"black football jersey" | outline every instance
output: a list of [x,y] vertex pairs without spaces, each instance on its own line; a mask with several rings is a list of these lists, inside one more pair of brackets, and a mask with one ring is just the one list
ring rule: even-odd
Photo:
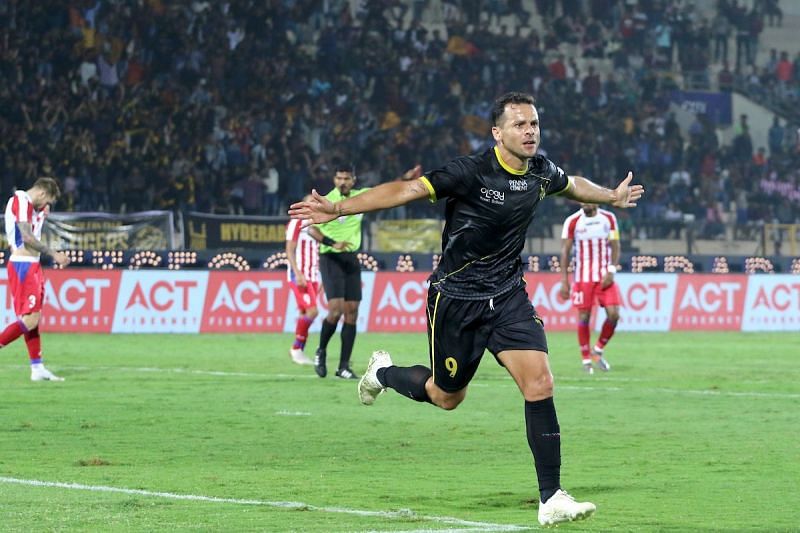
[[544,156],[536,155],[529,161],[527,171],[517,171],[504,163],[496,147],[479,154],[456,158],[441,168],[426,173],[421,179],[428,187],[431,201],[446,199],[445,224],[442,237],[442,255],[437,268],[429,279],[430,283],[445,295],[459,299],[489,299],[513,289],[523,283],[523,270],[520,255],[523,249],[528,226],[533,218],[537,205],[545,196],[562,193],[569,187],[569,179],[565,172]]

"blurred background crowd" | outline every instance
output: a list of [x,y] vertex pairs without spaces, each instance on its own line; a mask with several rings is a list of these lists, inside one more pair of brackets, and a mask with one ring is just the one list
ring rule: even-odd
[[[488,109],[495,96],[513,89],[535,94],[543,129],[542,151],[568,171],[611,186],[631,169],[649,191],[640,209],[622,215],[623,230],[658,237],[678,236],[683,220],[698,220],[703,237],[721,237],[728,222],[743,232],[762,221],[800,222],[799,54],[765,47],[759,40],[764,29],[785,22],[780,0],[720,0],[705,10],[683,0],[369,0],[232,0],[228,1],[106,0],[0,0],[0,187],[6,196],[44,174],[59,177],[65,194],[57,210],[125,212],[160,209],[277,216],[313,187],[325,193],[332,187],[332,164],[336,159],[351,162],[363,187],[394,179],[418,162],[427,170],[451,158],[490,146]],[[724,141],[712,116],[697,115],[689,127],[680,127],[670,107],[670,92],[680,88],[737,91],[777,113],[763,146],[754,143],[747,115],[735,116],[732,134]],[[575,207],[549,201],[538,219],[543,232]],[[386,217],[433,216],[439,208],[421,202]]]

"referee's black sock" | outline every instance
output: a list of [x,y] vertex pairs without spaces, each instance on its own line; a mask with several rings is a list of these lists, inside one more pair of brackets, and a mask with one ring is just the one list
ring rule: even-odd
[[337,323],[330,323],[327,319],[322,321],[320,336],[320,348],[325,351],[331,338],[335,332],[337,327]]
[[409,398],[419,402],[423,402],[432,403],[426,391],[425,386],[428,379],[432,375],[431,371],[428,367],[419,365],[408,367],[402,367],[392,366],[378,369],[377,374],[378,381],[385,386],[393,389],[399,393]]
[[540,493],[540,501],[544,504],[560,487],[560,468],[561,464],[560,443],[560,431],[553,399],[553,397],[542,400],[525,402],[525,414],[528,442],[534,458]]
[[344,323],[341,332],[341,352],[339,365],[339,369],[349,368],[349,364],[356,336],[356,325],[352,324]]

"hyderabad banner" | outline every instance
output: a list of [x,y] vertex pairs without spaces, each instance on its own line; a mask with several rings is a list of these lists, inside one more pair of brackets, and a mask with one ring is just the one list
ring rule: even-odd
[[[173,270],[142,270],[46,269],[42,330],[63,332],[139,333],[293,332],[298,315],[296,305],[283,271]],[[800,275],[617,274],[617,280],[622,298],[620,329],[632,331],[709,330],[747,331],[800,331]],[[360,331],[387,332],[426,332],[427,273],[362,272],[362,296],[357,325]],[[528,273],[525,277],[529,297],[549,331],[574,331],[577,314],[569,302],[559,298],[560,275],[551,273]],[[5,325],[15,320],[5,269],[0,269],[0,324]],[[322,293],[317,303],[321,317],[327,315],[327,301]],[[605,317],[601,309],[593,319],[595,328],[599,329]],[[311,328],[319,332],[319,318]]]

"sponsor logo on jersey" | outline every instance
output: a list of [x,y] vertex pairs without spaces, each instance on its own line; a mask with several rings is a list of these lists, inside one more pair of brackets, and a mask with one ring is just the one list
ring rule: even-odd
[[504,192],[486,188],[485,187],[480,190],[481,195],[480,198],[483,201],[488,202],[493,204],[502,205],[504,204],[505,196]]

